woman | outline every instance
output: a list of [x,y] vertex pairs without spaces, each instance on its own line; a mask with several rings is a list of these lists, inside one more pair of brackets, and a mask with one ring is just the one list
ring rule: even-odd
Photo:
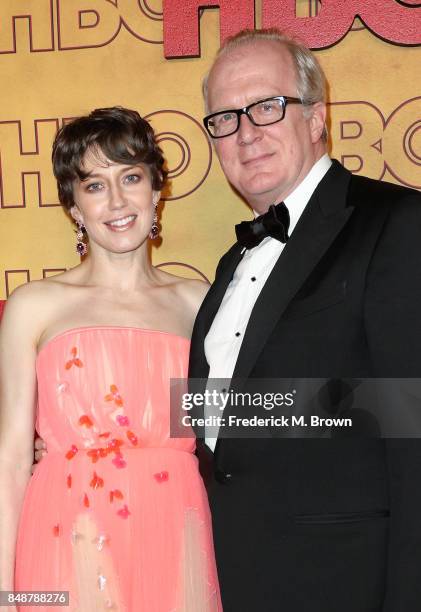
[[[53,164],[61,202],[78,225],[78,253],[86,251],[85,232],[89,238],[89,253],[80,265],[62,274],[17,288],[7,303],[0,334],[1,418],[0,449],[1,589],[70,591],[70,611],[195,612],[221,610],[206,494],[197,469],[194,438],[169,438],[169,379],[186,377],[190,334],[197,309],[208,287],[202,282],[178,278],[152,266],[148,256],[148,238],[157,234],[156,208],[165,176],[162,154],[150,126],[136,112],[119,108],[100,109],[61,128],[53,146]],[[37,431],[46,442],[48,453],[32,476],[34,419]],[[15,580],[12,572],[16,556]]]

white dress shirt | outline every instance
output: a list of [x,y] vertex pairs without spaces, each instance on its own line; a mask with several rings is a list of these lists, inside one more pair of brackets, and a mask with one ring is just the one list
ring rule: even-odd
[[[228,389],[234,370],[251,313],[258,297],[283,249],[285,244],[271,237],[266,237],[257,247],[245,250],[244,255],[237,267],[208,333],[205,339],[205,356],[210,367],[208,379],[224,379],[219,386],[216,381],[209,381],[206,389],[222,391],[219,387]],[[331,160],[326,153],[314,165],[304,179],[284,201],[290,215],[289,235],[291,235],[300,217],[317,186],[332,164]],[[206,431],[205,443],[214,451],[217,438],[217,431],[214,427]],[[220,414],[216,407],[205,409],[205,416]]]

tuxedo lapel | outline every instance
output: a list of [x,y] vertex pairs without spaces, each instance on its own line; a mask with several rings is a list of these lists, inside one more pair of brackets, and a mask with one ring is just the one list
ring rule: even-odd
[[244,249],[239,244],[235,244],[226,254],[218,267],[216,277],[207,294],[197,316],[192,336],[190,356],[189,373],[189,378],[208,378],[209,366],[206,360],[204,349],[204,341],[221,303],[227,288],[242,257]]
[[[189,391],[195,393],[203,393],[205,389],[207,380],[209,373],[209,365],[206,359],[204,347],[205,338],[208,332],[237,266],[241,259],[244,250],[239,244],[235,244],[225,255],[218,266],[215,280],[208,292],[196,318],[192,335],[189,362]],[[194,406],[190,414],[195,419],[204,418],[204,410],[203,406]],[[202,431],[193,426],[198,440],[203,440]]]
[[[332,166],[320,183],[306,207],[291,237],[288,241],[259,296],[252,311],[232,378],[245,380],[249,375],[272,330],[290,302],[343,227],[352,213],[353,207],[346,207],[346,196],[351,174],[335,161]],[[239,380],[237,386],[242,386]]]

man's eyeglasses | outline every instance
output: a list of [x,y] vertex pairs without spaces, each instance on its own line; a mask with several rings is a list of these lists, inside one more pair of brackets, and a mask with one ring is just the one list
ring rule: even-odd
[[302,100],[294,97],[284,96],[276,96],[255,102],[241,109],[231,109],[222,111],[208,115],[203,120],[204,125],[209,134],[213,138],[222,138],[234,134],[239,128],[241,115],[245,114],[254,125],[259,126],[263,126],[273,124],[284,119],[287,104],[303,104]]

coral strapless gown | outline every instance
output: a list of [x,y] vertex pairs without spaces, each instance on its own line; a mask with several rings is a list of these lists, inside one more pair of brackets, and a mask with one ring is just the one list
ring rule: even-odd
[[78,328],[59,334],[42,348],[37,359],[38,394],[37,430],[47,444],[48,452],[30,480],[21,515],[16,554],[15,590],[69,590],[70,607],[22,607],[22,610],[68,610],[72,612],[212,612],[221,610],[211,531],[211,522],[206,493],[198,471],[194,438],[171,438],[169,428],[169,379],[186,377],[190,341],[179,336],[157,331],[110,326]]

